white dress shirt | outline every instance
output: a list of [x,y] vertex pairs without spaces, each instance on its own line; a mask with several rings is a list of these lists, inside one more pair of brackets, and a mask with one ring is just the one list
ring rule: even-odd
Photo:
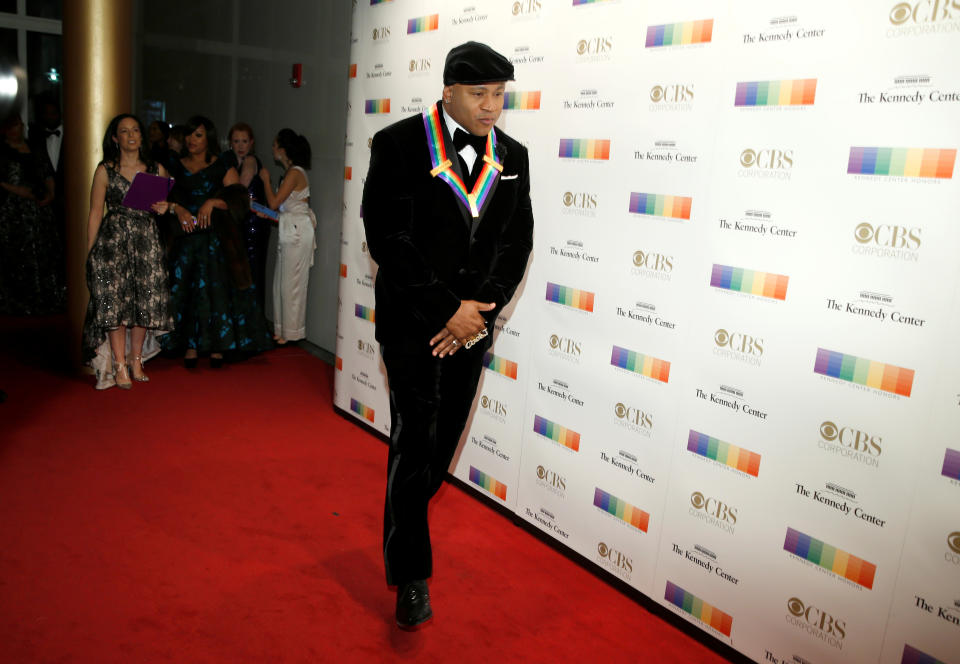
[[[472,170],[478,156],[476,151],[473,146],[468,144],[461,150],[458,153],[464,160],[467,166],[468,173],[472,174]],[[469,134],[470,134],[445,111],[443,115],[446,125],[448,135],[452,138],[457,128]]]

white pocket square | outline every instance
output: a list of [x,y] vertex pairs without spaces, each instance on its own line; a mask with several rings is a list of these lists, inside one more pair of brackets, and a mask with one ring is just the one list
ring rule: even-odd
[[517,178],[519,174],[515,174],[513,175],[507,175],[501,176],[501,180],[512,180]]

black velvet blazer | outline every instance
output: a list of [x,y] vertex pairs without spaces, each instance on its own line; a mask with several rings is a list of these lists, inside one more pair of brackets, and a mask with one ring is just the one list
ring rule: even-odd
[[[376,339],[382,343],[401,342],[425,343],[440,331],[465,299],[496,303],[497,309],[484,315],[490,324],[504,305],[510,300],[523,276],[532,244],[533,226],[527,149],[495,127],[503,168],[490,201],[479,221],[473,221],[444,179],[429,175],[432,167],[422,115],[402,120],[377,132],[372,141],[370,165],[363,192],[363,217],[369,251],[379,267],[376,283]],[[460,167],[450,136],[444,132],[447,149],[457,171]]]

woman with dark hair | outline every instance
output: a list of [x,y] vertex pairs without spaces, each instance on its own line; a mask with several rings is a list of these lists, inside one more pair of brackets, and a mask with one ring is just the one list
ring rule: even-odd
[[202,116],[194,116],[185,124],[185,154],[170,167],[175,183],[167,209],[175,217],[170,242],[170,288],[176,329],[162,340],[166,350],[183,354],[185,367],[196,367],[198,354],[209,354],[211,368],[222,367],[224,352],[252,353],[268,349],[271,344],[263,317],[257,315],[256,289],[251,280],[249,262],[244,251],[240,233],[241,222],[250,209],[246,190],[240,185],[237,171],[219,157],[216,129],[211,120]]
[[[261,204],[266,204],[263,182],[258,175],[263,165],[259,158],[254,154],[254,134],[251,126],[243,122],[238,122],[232,126],[228,134],[229,148],[220,157],[239,172],[240,182],[247,190],[251,200]],[[265,273],[268,247],[272,224],[251,211],[245,219],[242,229],[243,239],[250,265],[252,278],[257,289],[259,310],[263,312],[265,291]]]
[[279,344],[305,338],[305,315],[309,274],[316,247],[315,239],[316,217],[309,205],[310,191],[306,171],[311,165],[311,150],[307,139],[285,127],[278,134],[273,144],[273,158],[285,168],[277,193],[273,192],[268,171],[262,168],[261,175],[269,208],[280,211],[277,253],[273,287],[274,339]]
[[18,315],[46,314],[62,310],[64,299],[61,234],[51,204],[54,198],[54,175],[47,155],[32,151],[24,137],[24,126],[19,114],[13,114],[0,124],[1,139],[0,144],[0,313]]
[[151,160],[162,165],[167,162],[170,150],[168,146],[168,140],[170,132],[169,124],[156,120],[151,122],[148,128],[148,154]]
[[[137,173],[143,172],[167,176],[166,170],[147,156],[142,122],[131,114],[120,114],[110,122],[103,139],[103,158],[94,173],[88,222],[88,252],[86,271],[90,298],[83,330],[82,359],[96,370],[97,390],[114,386],[129,390],[133,380],[145,382],[149,381],[142,364],[160,350],[153,336],[173,329],[167,289],[167,277],[156,221],[151,213],[126,207],[122,203]],[[165,210],[165,204],[157,204],[155,210]],[[126,350],[129,330],[130,352]]]

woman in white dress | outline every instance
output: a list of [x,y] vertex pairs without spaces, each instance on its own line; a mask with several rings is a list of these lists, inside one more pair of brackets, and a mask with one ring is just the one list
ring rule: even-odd
[[310,168],[311,150],[307,139],[285,127],[278,134],[273,144],[273,158],[286,170],[275,193],[267,169],[261,169],[260,176],[263,181],[268,208],[280,211],[277,256],[273,286],[273,306],[274,338],[278,345],[305,338],[305,316],[309,275],[316,246],[315,239],[316,217],[309,205],[310,190],[306,170]]

